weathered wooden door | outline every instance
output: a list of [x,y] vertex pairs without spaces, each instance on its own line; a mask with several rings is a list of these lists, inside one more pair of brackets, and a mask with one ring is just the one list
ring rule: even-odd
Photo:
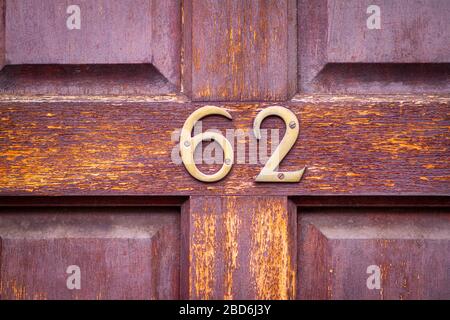
[[1,0],[0,39],[0,212],[0,299],[450,299],[450,156],[449,152],[450,52],[450,2],[446,0],[230,0],[81,0]]

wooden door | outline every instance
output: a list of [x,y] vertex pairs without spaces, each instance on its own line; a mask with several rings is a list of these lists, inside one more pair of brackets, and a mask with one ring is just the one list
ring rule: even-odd
[[[2,0],[0,19],[0,221],[0,299],[450,299],[450,195],[449,111],[450,93],[449,2],[445,0],[380,0],[375,2],[363,0],[255,0],[235,1],[201,0],[58,1]],[[226,167],[226,176],[207,182],[195,178],[179,151],[191,147],[197,135],[214,129],[216,141],[202,143],[192,151],[195,171],[210,175]],[[277,146],[299,129],[299,134],[269,182],[255,181]],[[275,106],[290,117],[289,122],[272,115],[263,120],[260,139],[255,139],[254,122],[261,112]],[[182,128],[193,113],[206,106],[217,114],[207,114],[184,141]],[[300,182],[288,182],[291,172],[306,168]],[[222,146],[228,146],[229,141],[232,154],[223,155]]]

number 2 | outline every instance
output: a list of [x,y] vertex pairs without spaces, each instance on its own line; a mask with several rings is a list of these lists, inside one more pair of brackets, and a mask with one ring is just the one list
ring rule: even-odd
[[283,160],[297,140],[299,133],[299,123],[297,118],[293,112],[286,108],[279,106],[272,106],[274,107],[269,107],[261,111],[254,120],[254,132],[255,136],[258,140],[261,139],[260,127],[263,120],[270,116],[278,116],[283,119],[286,125],[286,132],[281,142],[268,160],[256,179],[257,182],[299,182],[306,168],[297,171],[287,172],[282,172],[276,171],[281,161]]

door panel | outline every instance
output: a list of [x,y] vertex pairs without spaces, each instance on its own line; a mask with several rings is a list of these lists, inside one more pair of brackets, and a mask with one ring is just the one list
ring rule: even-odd
[[[299,209],[298,225],[298,270],[299,284],[297,293],[299,299],[450,299],[450,217],[448,209],[430,208],[426,209],[414,208],[407,209],[371,208],[354,209],[350,208],[308,209]],[[379,286],[375,282],[379,280]]]
[[39,1],[14,1],[6,0],[6,60],[11,64],[62,64],[129,63],[151,63],[152,51],[152,28],[154,16],[148,14],[151,10],[151,0],[126,1],[120,0],[108,0],[82,1],[79,5],[71,6],[72,2],[66,1],[43,0]]
[[[85,86],[84,91],[78,89],[86,94],[97,94],[89,91],[89,86],[99,86],[92,78],[100,79],[104,86],[112,84],[121,89],[105,90],[98,94],[127,94],[135,92],[120,82],[137,71],[140,77],[132,78],[129,86],[136,87],[144,92],[166,94],[168,90],[162,90],[148,84],[152,82],[151,74],[163,74],[162,82],[166,81],[173,85],[175,90],[179,90],[180,82],[181,18],[181,6],[179,0],[160,1],[150,0],[85,0],[75,3],[68,1],[0,0],[0,8],[4,11],[3,22],[0,26],[0,33],[5,42],[0,47],[2,65],[20,65],[15,67],[8,67],[6,76],[0,73],[0,81],[9,88],[19,82],[19,88],[12,92],[19,94],[29,86],[36,90],[34,82],[44,82],[49,86],[59,85],[58,90],[40,90],[37,94],[78,94],[72,91],[79,86]],[[139,64],[149,76],[144,78],[144,73],[132,66],[127,73],[124,66],[116,68],[117,64]],[[98,65],[111,65],[99,69]],[[44,68],[35,65],[51,65]],[[146,78],[147,85],[140,83]],[[69,65],[63,68],[54,65]],[[90,65],[90,69],[79,65]],[[74,81],[71,85],[63,82]],[[26,94],[34,94],[32,89]],[[25,78],[27,83],[20,85]]]
[[386,0],[373,2],[368,0],[322,0],[318,1],[308,0],[299,0],[299,28],[300,92],[357,93],[410,93],[439,92],[444,93],[450,91],[450,52],[444,44],[450,37],[450,23],[448,17],[450,10],[450,3],[445,0]]
[[169,208],[70,208],[29,209],[15,208],[2,210],[0,217],[1,259],[0,263],[1,299],[177,299],[179,295],[179,268],[180,242],[179,233],[180,227],[178,210]]
[[[277,0],[80,0],[75,5],[67,0],[0,0],[0,299],[390,299],[449,299],[450,235],[450,154],[449,150],[450,54],[448,49],[450,1],[442,0]],[[180,130],[192,113],[209,104],[228,111],[232,119],[207,115],[193,132],[220,131],[234,148],[229,175],[214,183],[202,183],[189,174],[180,157]],[[299,129],[299,136],[279,166],[283,172],[307,169],[300,182],[270,183],[255,182],[272,151],[289,129]],[[257,141],[252,129],[256,115],[274,105],[289,109],[298,120],[286,124],[272,116],[262,123],[263,139]],[[205,141],[194,153],[205,161],[196,165],[201,172],[212,173],[222,165],[221,151]]]
[[[450,63],[450,51],[442,44],[450,38],[450,22],[448,18],[450,8],[446,0],[393,0],[376,1],[376,8],[372,5],[374,1],[348,0],[328,0],[328,24],[327,55],[329,63]],[[380,20],[378,29],[375,23],[378,15]]]

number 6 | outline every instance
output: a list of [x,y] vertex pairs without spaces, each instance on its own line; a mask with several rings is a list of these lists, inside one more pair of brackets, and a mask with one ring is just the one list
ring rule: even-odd
[[[225,110],[215,106],[204,106],[191,114],[185,122],[181,132],[180,141],[180,150],[182,161],[189,173],[198,180],[205,182],[213,182],[218,181],[225,177],[230,171],[233,163],[234,153],[232,146],[228,140],[222,135],[216,132],[207,132],[198,134],[193,137],[192,138],[191,133],[197,121],[206,116],[213,115],[221,115],[230,119],[232,119],[231,115]],[[208,175],[201,172],[196,166],[194,160],[194,152],[199,143],[211,140],[216,141],[224,151],[224,163],[219,171],[213,174]]]

